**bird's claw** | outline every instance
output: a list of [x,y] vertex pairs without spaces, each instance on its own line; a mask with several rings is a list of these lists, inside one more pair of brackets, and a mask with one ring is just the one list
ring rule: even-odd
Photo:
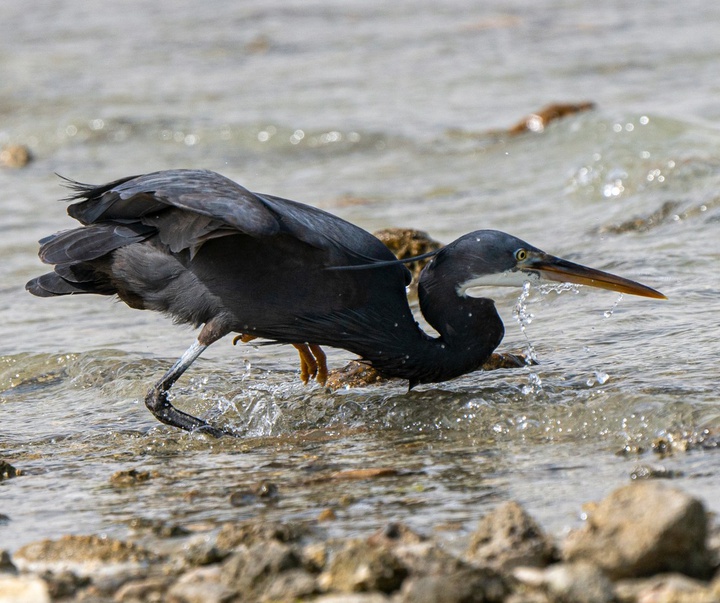
[[236,346],[238,342],[247,343],[252,340],[256,339],[256,337],[252,335],[246,334],[239,334],[233,338],[232,344]]
[[325,385],[328,376],[328,372],[325,353],[320,346],[313,344],[293,344],[298,351],[300,359],[300,377],[303,383],[307,384],[310,379],[316,379],[319,384]]

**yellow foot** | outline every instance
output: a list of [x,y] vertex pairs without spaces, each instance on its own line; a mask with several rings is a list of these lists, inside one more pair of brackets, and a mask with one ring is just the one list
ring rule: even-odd
[[246,334],[241,334],[234,337],[233,342],[232,340],[233,345],[237,345],[238,341],[243,342],[241,343],[246,343],[255,339],[256,339],[256,337],[252,335]]
[[303,383],[307,384],[311,378],[315,378],[320,385],[325,385],[327,380],[328,372],[326,361],[326,356],[320,346],[313,344],[292,344],[298,351],[300,359],[300,377]]
[[[310,379],[314,378],[322,385],[326,384],[328,376],[328,370],[327,366],[326,355],[319,345],[301,343],[303,344],[292,344],[298,351],[300,359],[300,377],[303,383],[307,384]],[[240,334],[235,337],[232,342],[234,346],[239,342],[246,343],[256,339],[256,336],[245,334]]]

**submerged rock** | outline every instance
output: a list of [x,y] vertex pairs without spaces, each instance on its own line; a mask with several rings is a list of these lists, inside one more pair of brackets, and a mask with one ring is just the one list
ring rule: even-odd
[[[372,233],[389,248],[398,259],[405,259],[421,255],[442,248],[443,244],[429,236],[426,232],[409,228],[387,228]],[[413,275],[413,282],[410,289],[415,285],[422,270],[431,258],[415,261],[406,265]]]
[[3,460],[0,460],[0,481],[16,477],[23,474],[21,471],[17,469],[9,463]]
[[678,490],[654,481],[634,483],[617,489],[588,512],[588,519],[583,527],[570,535],[564,545],[563,557],[569,561],[585,561],[595,564],[613,579],[645,576],[661,572],[674,571],[701,578],[708,577],[711,571],[710,556],[706,548],[707,518],[702,502]]
[[591,102],[586,101],[578,103],[554,103],[547,105],[539,110],[523,118],[508,130],[509,135],[518,135],[526,132],[541,133],[552,122],[568,116],[587,111],[595,108],[595,104]]
[[110,483],[115,487],[128,487],[146,483],[153,477],[151,473],[147,471],[140,471],[136,469],[131,469],[129,470],[123,470],[115,472],[110,479]]

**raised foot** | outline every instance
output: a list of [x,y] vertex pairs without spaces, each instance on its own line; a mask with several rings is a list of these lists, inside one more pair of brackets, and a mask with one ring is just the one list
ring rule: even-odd
[[170,403],[167,398],[167,392],[155,386],[149,390],[145,399],[145,403],[147,407],[158,420],[163,423],[192,433],[196,432],[206,434],[216,438],[224,436],[235,436],[236,434],[229,430],[213,426],[204,420],[179,410]]

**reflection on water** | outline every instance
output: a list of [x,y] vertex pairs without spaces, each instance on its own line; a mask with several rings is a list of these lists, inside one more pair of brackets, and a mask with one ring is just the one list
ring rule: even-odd
[[[367,533],[393,518],[422,531],[442,530],[449,542],[461,537],[489,506],[516,497],[551,531],[562,532],[576,523],[581,504],[625,482],[659,437],[717,431],[717,278],[720,169],[715,86],[719,76],[716,5],[665,3],[638,21],[622,2],[612,9],[553,2],[492,6],[455,2],[446,6],[357,2],[345,7],[213,2],[198,16],[196,3],[178,2],[161,14],[142,1],[118,12],[71,0],[55,13],[27,20],[26,7],[7,2],[1,10],[0,144],[24,144],[36,159],[21,170],[1,169],[0,362],[0,451],[25,475],[0,483],[7,523],[0,526],[1,548],[69,532],[125,535],[140,520],[212,524],[252,516],[315,518],[326,507],[337,511],[328,531],[341,535]],[[176,405],[234,428],[241,438],[216,440],[180,433],[157,423],[143,405],[144,394],[195,337],[189,330],[106,299],[79,296],[60,300],[30,299],[22,285],[41,271],[35,240],[72,225],[56,199],[66,195],[54,173],[92,183],[177,166],[215,169],[253,189],[316,204],[367,228],[416,227],[445,242],[479,227],[506,230],[551,253],[642,281],[667,293],[668,301],[643,300],[575,287],[489,289],[507,328],[501,351],[522,349],[538,364],[471,375],[409,392],[401,381],[333,393],[299,383],[293,349],[217,342],[174,389]],[[679,484],[719,512],[720,488],[714,453],[693,451],[661,459]],[[553,122],[541,132],[507,137],[498,131],[549,101],[594,100],[598,109]],[[281,498],[274,505],[231,506],[230,494],[265,481],[276,483]],[[394,467],[397,476],[341,484],[322,480],[331,471],[368,467]],[[138,488],[118,489],[109,482],[115,470],[149,470],[154,477]],[[331,366],[342,366],[351,356],[334,351]]]

